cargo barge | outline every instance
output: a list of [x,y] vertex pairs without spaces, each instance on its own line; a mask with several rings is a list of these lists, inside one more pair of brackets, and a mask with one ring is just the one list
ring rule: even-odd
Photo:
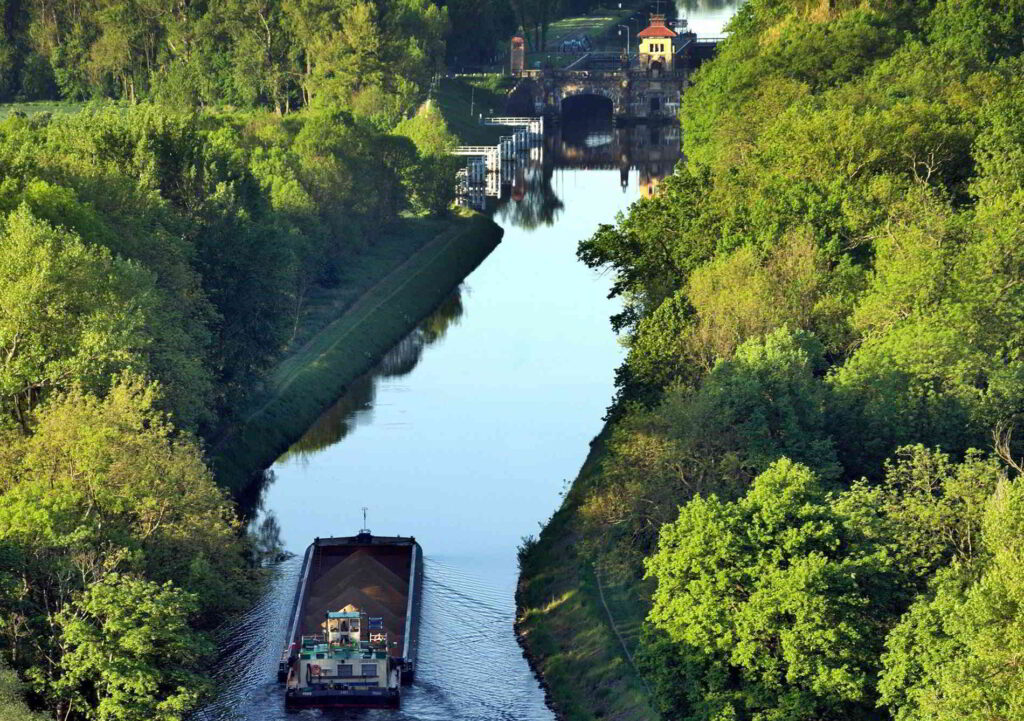
[[398,708],[402,684],[409,684],[415,676],[423,574],[422,549],[413,537],[374,536],[366,529],[354,537],[316,538],[305,552],[287,637],[278,672],[279,681],[286,683],[285,702],[286,708]]

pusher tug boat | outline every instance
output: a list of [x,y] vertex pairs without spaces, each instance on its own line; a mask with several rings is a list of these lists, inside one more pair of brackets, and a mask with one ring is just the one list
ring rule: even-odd
[[284,652],[279,667],[278,679],[286,684],[285,701],[286,708],[399,707],[401,685],[411,683],[415,673],[423,571],[422,550],[413,537],[374,536],[364,527],[356,537],[316,538],[305,554]]

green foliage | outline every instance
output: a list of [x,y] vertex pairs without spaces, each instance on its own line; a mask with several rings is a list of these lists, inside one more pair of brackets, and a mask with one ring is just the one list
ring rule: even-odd
[[[944,641],[930,645],[913,636],[933,627],[918,601],[906,616],[901,616],[933,579],[961,589],[963,572],[950,569],[974,567],[989,554],[978,543],[992,524],[993,505],[1006,509],[1007,480],[999,464],[976,453],[961,464],[951,463],[949,456],[917,447],[904,449],[879,486],[859,485],[844,493],[830,495],[810,470],[783,458],[757,478],[744,498],[726,503],[714,495],[695,498],[680,510],[678,519],[662,529],[657,553],[647,559],[647,573],[658,580],[641,661],[657,682],[663,710],[673,718],[802,719],[876,718],[875,705],[879,690],[883,701],[904,709],[910,692],[927,701],[940,697],[930,692],[898,690],[920,678],[922,659],[946,666],[953,645]],[[984,616],[974,630],[1002,634],[1004,619]],[[884,657],[888,674],[876,690],[885,640],[890,650]],[[1012,695],[1013,671],[997,684]],[[1011,526],[1006,537],[1019,546],[1019,529]],[[954,718],[959,716],[904,715],[899,718]],[[1011,621],[1019,612],[1014,605],[1008,612]]]
[[5,666],[0,666],[0,716],[7,721],[44,721],[45,715],[34,712],[27,707],[23,698],[24,686],[15,672]]
[[691,273],[685,291],[699,320],[692,330],[691,347],[706,354],[701,364],[706,368],[711,367],[717,358],[730,358],[739,344],[788,324],[811,332],[827,342],[825,348],[830,355],[841,354],[850,345],[852,335],[848,319],[850,301],[862,284],[862,271],[844,258],[837,267],[830,268],[827,253],[815,246],[808,230],[795,232],[769,251],[763,261],[752,246],[744,246],[727,255],[722,255]]
[[825,478],[835,478],[840,472],[831,440],[824,431],[825,396],[824,387],[816,373],[822,367],[822,346],[812,335],[783,327],[765,336],[749,340],[738,348],[733,358],[719,362],[706,378],[700,388],[678,411],[675,425],[691,429],[696,454],[715,459],[730,459],[739,474],[757,474],[783,455],[811,467]]
[[871,607],[872,579],[888,570],[872,546],[853,535],[827,501],[826,492],[809,469],[782,459],[757,478],[747,495],[736,503],[724,503],[713,497],[695,499],[681,509],[679,519],[662,530],[658,551],[647,563],[647,573],[659,580],[649,621],[677,644],[691,673],[692,690],[677,713],[688,718],[760,718],[785,719],[860,718],[870,717],[872,677],[879,644]]
[[[182,669],[194,669],[207,648],[189,629],[208,628],[247,603],[248,576],[233,509],[206,469],[197,442],[176,432],[157,409],[158,389],[124,378],[101,400],[80,390],[51,398],[38,412],[35,432],[28,437],[7,433],[1,471],[0,548],[4,550],[2,568],[23,581],[0,596],[6,620],[2,627],[2,644],[54,708],[73,708],[75,718],[123,718],[124,708],[138,708],[139,719],[163,712],[176,719],[194,705],[203,687],[182,676]],[[183,693],[166,686],[173,681],[187,689]],[[60,636],[50,635],[55,627],[63,629]],[[190,648],[180,653],[178,642]],[[153,617],[137,628],[132,624]]]
[[417,106],[445,55],[445,38],[449,31],[448,9],[427,0],[388,0],[382,3],[353,0],[333,4],[271,0],[229,0],[225,2],[172,4],[118,0],[100,3],[22,1],[5,5],[0,40],[0,100],[111,97],[133,101],[149,99],[184,107],[231,103],[255,107],[269,107],[280,113],[311,105],[349,105],[361,91],[377,90],[376,97],[391,107],[385,114],[390,127]]
[[822,366],[821,346],[812,335],[783,327],[764,337],[753,338],[739,347],[734,358],[720,361],[695,390],[680,386],[668,389],[659,405],[650,411],[635,411],[622,419],[611,439],[601,486],[593,490],[581,511],[591,544],[604,545],[609,535],[622,540],[617,556],[631,566],[652,550],[661,525],[671,520],[679,503],[699,494],[714,492],[730,497],[743,494],[752,479],[784,455],[809,465],[828,480],[836,478],[840,471],[831,439],[824,432],[825,386],[815,372]]
[[984,63],[1008,57],[1019,56],[1024,49],[1024,41],[1020,29],[1024,19],[1024,5],[1016,0],[997,2],[990,0],[940,0],[927,20],[927,24],[930,40],[959,62]]
[[889,637],[880,686],[882,701],[894,710],[897,721],[923,720],[1017,718],[1024,709],[1024,677],[1017,659],[1024,636],[1024,580],[1022,558],[1024,494],[1020,480],[1002,483],[986,504],[981,533],[970,540],[978,546],[977,558],[959,561],[936,577],[932,592],[917,602]]
[[101,721],[181,721],[210,686],[206,676],[192,671],[198,660],[211,650],[209,642],[189,628],[188,620],[195,610],[195,597],[177,590],[170,582],[161,585],[113,572],[89,586],[80,599],[67,606],[57,621],[61,630],[61,643],[66,649],[62,659],[63,674],[56,685],[57,692],[66,698],[70,708],[84,709],[84,717]]
[[[1021,229],[1024,225],[1024,101],[1019,80],[1024,50],[1020,4],[971,1],[751,0],[739,10],[715,59],[696,72],[681,113],[688,161],[649,198],[579,245],[581,261],[613,272],[623,311],[611,319],[630,353],[619,372],[606,452],[599,470],[568,495],[558,539],[542,534],[536,554],[552,553],[553,544],[575,544],[585,564],[635,580],[646,555],[648,576],[658,582],[639,658],[666,719],[1009,719],[1021,716],[1020,625],[1019,480],[1008,480],[1007,466],[1019,473],[1024,397]],[[972,449],[994,447],[1002,463]]]
[[419,160],[407,173],[413,207],[417,210],[436,216],[443,215],[455,199],[456,173],[460,166],[459,159],[449,154],[457,144],[457,140],[449,130],[443,116],[435,104],[427,102],[415,116],[400,123],[395,129],[395,134],[409,138],[415,146],[419,155]]
[[146,295],[153,283],[151,276],[131,263],[114,258],[104,249],[87,247],[77,235],[55,228],[36,218],[25,204],[4,219],[0,247],[0,306],[5,310],[0,321],[0,345],[4,361],[0,375],[0,404],[5,415],[27,427],[31,411],[47,393],[76,382],[102,392],[111,373],[124,368],[144,369],[141,359],[145,338],[141,332]]

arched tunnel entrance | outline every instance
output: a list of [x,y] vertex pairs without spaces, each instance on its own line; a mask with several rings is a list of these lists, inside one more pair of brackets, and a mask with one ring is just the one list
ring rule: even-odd
[[606,135],[610,137],[614,129],[613,102],[608,98],[597,95],[579,95],[562,99],[561,107],[561,129],[562,139],[572,145],[583,146],[593,145]]
[[594,118],[600,122],[611,124],[613,119],[614,108],[612,100],[600,95],[585,94],[567,97],[562,100],[561,106],[562,124],[588,118]]

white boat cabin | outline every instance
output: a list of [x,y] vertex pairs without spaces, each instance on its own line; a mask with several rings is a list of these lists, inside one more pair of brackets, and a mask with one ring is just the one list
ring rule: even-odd
[[328,612],[321,626],[324,633],[302,637],[297,661],[288,677],[288,686],[292,688],[308,688],[350,690],[369,689],[397,689],[401,680],[399,667],[391,658],[388,636],[381,618],[369,617],[354,606],[350,605],[338,611]]

